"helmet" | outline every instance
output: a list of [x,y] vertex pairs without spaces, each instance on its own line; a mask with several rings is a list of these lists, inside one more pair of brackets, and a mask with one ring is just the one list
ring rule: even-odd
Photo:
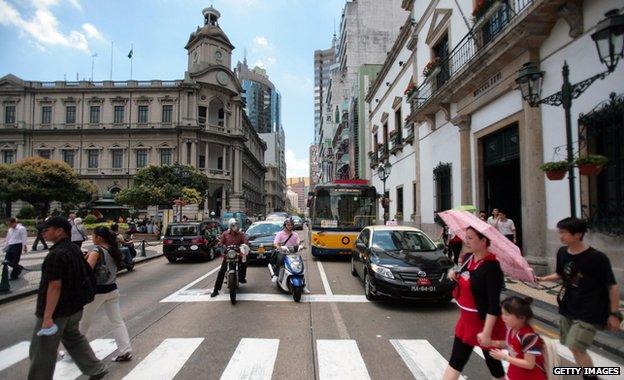
[[294,222],[292,218],[290,217],[288,218],[286,218],[283,223],[283,227],[287,227],[285,226],[289,223],[294,226]]
[[228,221],[228,228],[232,229],[233,230],[238,230],[239,224],[238,226],[238,221],[234,218],[230,218]]

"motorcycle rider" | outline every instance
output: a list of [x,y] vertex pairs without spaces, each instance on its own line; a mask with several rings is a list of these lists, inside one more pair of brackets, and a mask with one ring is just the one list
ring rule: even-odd
[[284,264],[284,256],[281,251],[281,246],[292,247],[297,247],[300,243],[300,239],[298,234],[294,230],[294,223],[292,218],[287,218],[283,223],[283,227],[282,231],[278,232],[275,237],[274,242],[274,246],[277,248],[274,262],[274,266],[276,269],[275,274],[272,278],[272,282],[277,282],[278,278],[277,275],[280,269]]
[[[240,231],[240,227],[239,224],[235,218],[231,218],[228,222],[228,230],[224,231],[218,238],[219,244],[226,248],[231,245],[235,245],[240,247],[241,244],[250,245],[244,233]],[[218,295],[221,289],[227,268],[227,259],[224,253],[222,264],[215,282],[214,289],[210,296],[214,297]],[[239,274],[240,276],[239,283],[246,283],[246,275],[247,265],[245,261],[244,263],[239,255]]]

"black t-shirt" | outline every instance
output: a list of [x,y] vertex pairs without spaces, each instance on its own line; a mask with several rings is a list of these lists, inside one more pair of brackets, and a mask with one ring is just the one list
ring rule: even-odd
[[571,319],[602,325],[606,324],[610,312],[609,287],[616,284],[615,279],[609,259],[605,254],[591,247],[581,253],[573,255],[567,252],[567,247],[561,247],[557,254],[557,260],[556,273],[562,277],[564,286],[563,295],[559,305],[559,313]]
[[76,285],[82,283],[80,276],[83,272],[82,269],[84,258],[78,246],[67,240],[55,243],[51,248],[42,265],[42,271],[40,283],[38,291],[37,303],[35,315],[42,318],[45,310],[47,295],[48,285],[50,281],[61,280],[61,294],[55,310],[53,314],[53,318],[68,316],[73,314],[81,310],[82,306],[77,305],[72,296],[75,292]]

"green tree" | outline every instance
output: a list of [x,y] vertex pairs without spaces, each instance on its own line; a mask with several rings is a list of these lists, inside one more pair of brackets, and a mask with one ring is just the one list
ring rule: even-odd
[[77,175],[70,166],[63,162],[35,157],[30,157],[9,165],[1,165],[0,170],[0,199],[7,201],[23,200],[33,205],[39,215],[47,215],[52,201],[79,203],[92,201],[98,193],[94,185],[87,181],[80,180]]
[[208,177],[197,169],[191,166],[176,164],[168,166],[148,166],[138,171],[134,178],[134,183],[132,187],[120,191],[115,198],[116,203],[128,205],[138,208],[144,208],[150,205],[165,205],[172,206],[175,199],[182,199],[188,204],[202,203],[202,195],[208,189],[209,183]]

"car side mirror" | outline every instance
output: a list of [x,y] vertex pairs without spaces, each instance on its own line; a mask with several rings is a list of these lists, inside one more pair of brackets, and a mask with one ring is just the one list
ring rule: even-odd
[[440,242],[437,242],[436,244],[436,248],[440,250],[444,250],[445,248],[445,247],[444,243]]
[[368,247],[364,243],[360,241],[356,241],[356,243],[355,245],[357,250],[363,251],[367,250]]

